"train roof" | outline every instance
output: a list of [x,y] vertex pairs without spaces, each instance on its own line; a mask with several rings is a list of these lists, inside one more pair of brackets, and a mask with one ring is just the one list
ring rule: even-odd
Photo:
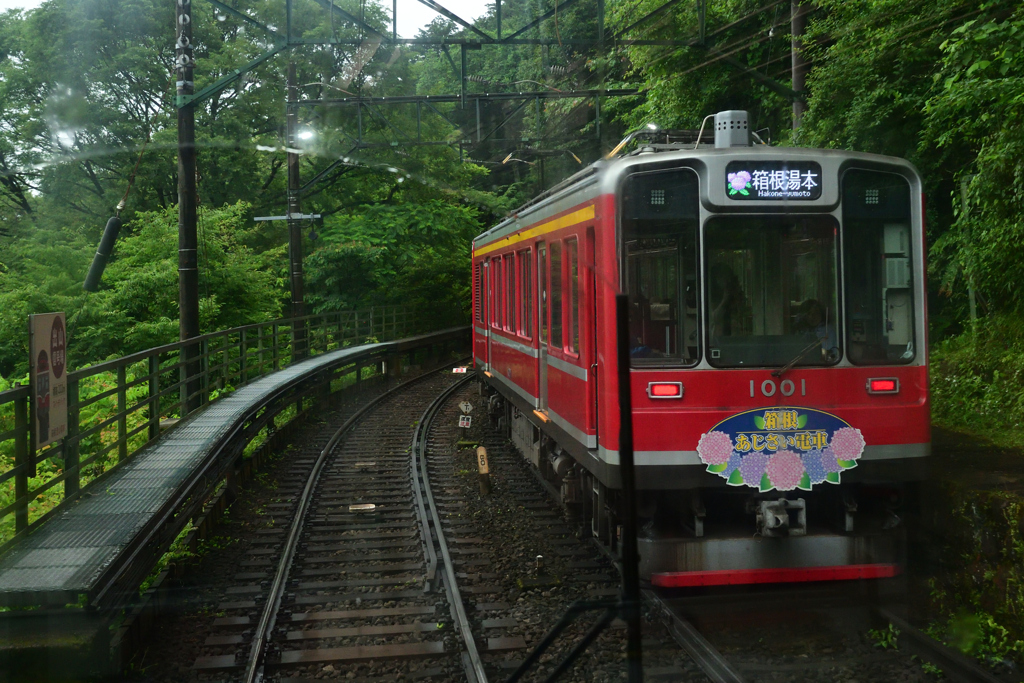
[[611,159],[599,159],[510,212],[503,220],[474,239],[474,248],[488,243],[533,222],[531,218],[543,219],[546,209],[586,187],[597,185],[605,192],[613,192],[620,178],[631,168],[640,165],[669,163],[674,161],[730,158],[736,160],[748,160],[755,155],[759,157],[769,156],[781,161],[794,160],[810,161],[832,159],[860,161],[872,165],[900,166],[910,177],[919,177],[913,165],[903,158],[843,150],[794,147],[780,147],[763,144],[723,148],[704,143],[702,138],[700,144],[671,142],[642,144],[628,154]]

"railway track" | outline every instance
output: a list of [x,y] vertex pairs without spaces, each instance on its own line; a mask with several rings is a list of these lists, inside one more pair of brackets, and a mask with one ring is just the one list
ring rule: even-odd
[[[434,668],[428,674],[482,683],[471,664],[480,660],[463,609],[456,609],[458,591],[446,572],[444,538],[431,518],[429,481],[420,462],[433,416],[449,394],[465,382],[442,370],[409,381],[378,396],[347,416],[332,414],[339,424],[325,443],[314,441],[290,458],[291,472],[280,478],[277,499],[266,506],[264,523],[218,606],[221,615],[214,624],[222,631],[242,631],[209,637],[205,645],[223,653],[199,657],[192,669],[198,673],[230,671],[247,683],[277,676],[279,672],[310,671],[369,662],[386,678],[389,663],[423,658]],[[458,675],[466,661],[467,676]],[[283,528],[273,521],[287,519]]]
[[[280,550],[280,556],[262,613],[249,645],[242,681],[253,683],[280,669],[376,662],[379,674],[387,674],[387,662],[416,658],[432,659],[447,673],[462,661],[480,660],[464,615],[457,608],[457,587],[435,576],[446,565],[437,556],[438,544],[445,557],[444,537],[433,538],[428,520],[429,481],[423,482],[420,464],[424,434],[438,405],[461,383],[437,373],[386,393],[349,418],[335,433],[310,468]],[[423,411],[421,420],[413,426],[407,416]],[[410,495],[410,475],[415,473],[414,496]],[[425,483],[426,497],[419,488]]]

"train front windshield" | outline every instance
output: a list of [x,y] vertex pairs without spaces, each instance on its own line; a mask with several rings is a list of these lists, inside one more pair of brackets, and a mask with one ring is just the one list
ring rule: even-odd
[[837,319],[837,224],[831,216],[794,217],[790,216],[720,216],[708,220],[705,227],[705,264],[706,316],[709,345],[708,362],[717,367],[808,365],[823,365],[837,362],[840,356]]
[[832,215],[769,213],[760,215],[722,213],[706,218],[700,242],[698,175],[690,169],[634,173],[623,187],[621,225],[623,238],[624,284],[630,298],[631,355],[635,366],[693,366],[703,357],[713,367],[831,366],[845,359],[857,365],[905,364],[917,357],[914,345],[914,302],[911,233],[910,186],[901,175],[876,171],[849,170],[841,178],[841,222]]

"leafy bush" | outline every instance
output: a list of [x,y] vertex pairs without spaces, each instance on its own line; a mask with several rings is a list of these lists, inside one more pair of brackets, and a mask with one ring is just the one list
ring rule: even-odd
[[928,631],[932,636],[944,640],[965,653],[994,664],[1008,660],[1024,663],[1024,537],[1024,501],[1016,493],[979,491],[969,485],[949,484],[937,490],[936,509],[946,509],[935,555],[940,568],[931,582],[931,602],[937,618]]

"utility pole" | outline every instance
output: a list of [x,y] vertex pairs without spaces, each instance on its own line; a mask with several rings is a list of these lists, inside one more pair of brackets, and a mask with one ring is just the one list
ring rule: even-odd
[[[176,14],[177,38],[175,48],[177,79],[176,78],[178,140],[179,278],[179,338],[183,341],[199,335],[199,309],[196,202],[195,108],[188,100],[194,93],[193,71],[194,67],[192,43],[192,15],[191,0],[176,0]],[[190,345],[182,349],[182,403],[187,413],[201,405],[199,371],[199,345]]]
[[[298,318],[304,316],[303,263],[302,229],[300,195],[300,172],[297,145],[298,110],[295,104],[298,100],[295,63],[290,61],[287,74],[286,134],[288,183],[287,202],[289,241],[289,258],[291,290],[291,317]],[[294,320],[292,327],[292,353],[294,361],[305,357],[306,333],[304,321]]]
[[793,130],[797,129],[800,125],[802,117],[806,109],[806,103],[804,99],[808,67],[808,62],[803,53],[802,39],[806,29],[806,16],[808,9],[802,0],[791,0],[791,71],[792,89],[797,95],[793,100],[792,108],[793,112]]

